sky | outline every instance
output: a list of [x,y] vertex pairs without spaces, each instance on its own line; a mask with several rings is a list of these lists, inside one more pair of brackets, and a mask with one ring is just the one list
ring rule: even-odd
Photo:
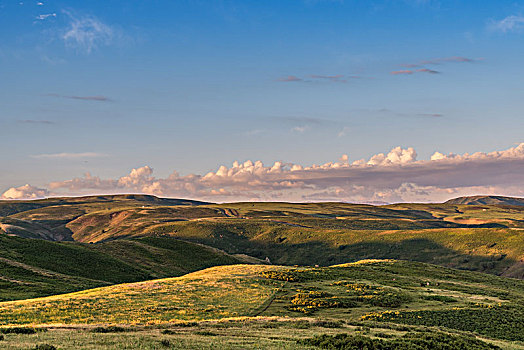
[[338,201],[367,203],[436,202],[463,195],[482,194],[524,196],[524,64],[524,1],[351,0],[177,1],[12,1],[0,0],[0,193],[4,200],[107,193],[140,193],[223,202],[244,200],[291,201]]

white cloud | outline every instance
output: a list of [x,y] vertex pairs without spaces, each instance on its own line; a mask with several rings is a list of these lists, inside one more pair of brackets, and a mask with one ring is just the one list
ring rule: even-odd
[[45,189],[39,188],[26,184],[26,185],[18,187],[17,188],[13,187],[4,192],[1,197],[3,199],[33,199],[42,198],[48,195],[50,193]]
[[319,200],[336,200],[358,202],[439,201],[455,196],[474,194],[524,195],[524,143],[506,150],[487,153],[481,152],[460,155],[435,152],[429,160],[417,160],[417,152],[412,148],[395,147],[389,153],[380,153],[365,159],[350,162],[349,155],[343,155],[338,161],[308,166],[278,161],[266,167],[261,161],[234,162],[230,167],[222,165],[216,170],[203,175],[195,174],[181,176],[175,171],[167,178],[155,178],[152,167],[146,166],[133,169],[129,174],[116,179],[102,179],[88,173],[82,177],[63,181],[52,182],[47,186],[55,195],[99,193],[149,193],[162,196],[191,198],[211,201],[260,200],[310,201]]
[[300,126],[296,126],[291,129],[291,131],[299,133],[303,133],[310,128],[309,127],[308,125],[302,125]]
[[87,53],[91,53],[95,49],[100,46],[106,46],[111,44],[115,36],[115,28],[105,24],[95,17],[93,16],[88,16],[78,17],[70,12],[68,11],[62,11],[70,18],[69,26],[62,37],[66,44],[68,46]]
[[107,156],[106,154],[91,152],[86,152],[82,153],[65,153],[43,154],[33,155],[30,157],[41,159],[77,159],[90,158],[103,157]]
[[50,17],[55,17],[57,16],[56,13],[52,13],[48,14],[41,14],[36,17],[36,19],[40,20],[44,20]]
[[510,15],[501,20],[497,21],[493,20],[490,23],[489,27],[491,30],[498,31],[505,33],[509,32],[522,31],[524,28],[524,16],[516,15]]

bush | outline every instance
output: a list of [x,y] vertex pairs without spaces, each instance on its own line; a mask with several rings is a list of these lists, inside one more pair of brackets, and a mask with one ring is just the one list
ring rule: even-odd
[[312,322],[312,326],[327,328],[342,328],[343,326],[343,321],[332,321],[319,320]]
[[41,344],[37,345],[32,349],[37,350],[56,350],[58,349],[54,346],[49,344]]
[[171,347],[172,344],[171,343],[168,339],[164,339],[160,341],[160,344],[165,347]]
[[97,327],[92,330],[92,332],[97,333],[109,333],[126,332],[127,330],[127,329],[122,327],[116,326],[108,326],[106,327]]
[[34,328],[24,327],[10,327],[8,328],[2,328],[0,329],[0,333],[7,334],[34,334],[38,331]]
[[217,334],[213,332],[207,331],[199,331],[195,332],[195,334],[205,336],[217,336]]
[[4,340],[5,339],[4,335],[0,334],[0,341]]

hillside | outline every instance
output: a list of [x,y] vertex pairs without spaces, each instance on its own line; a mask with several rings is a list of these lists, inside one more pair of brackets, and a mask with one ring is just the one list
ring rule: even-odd
[[0,235],[0,301],[22,299],[63,293],[119,283],[141,281],[156,278],[178,276],[190,272],[217,265],[236,264],[247,261],[243,258],[232,256],[213,248],[169,238],[146,237],[132,240],[118,240],[94,245],[69,242],[57,242]]
[[386,258],[410,260],[519,278],[524,278],[524,206],[429,204],[413,204],[407,203],[379,206],[338,203],[241,203],[211,204],[182,200],[161,199],[152,196],[126,195],[51,199],[39,201],[0,202],[0,210],[14,212],[0,218],[0,232],[21,237],[60,241],[73,241],[98,244],[123,239],[145,237],[172,237],[221,249],[230,254],[245,254],[261,259],[269,258],[272,263],[287,265],[319,265],[324,266],[372,258]]
[[[82,342],[84,348],[105,347],[120,341],[129,348],[155,348],[161,341],[177,348],[248,348],[256,344],[258,348],[314,348],[317,341],[330,342],[339,341],[398,342],[430,344],[437,339],[442,343],[457,344],[448,348],[487,349],[491,348],[524,349],[524,281],[456,270],[420,263],[386,260],[369,260],[323,268],[297,268],[280,266],[240,265],[214,267],[180,277],[117,285],[36,299],[0,303],[0,324],[4,326],[39,326],[61,325],[67,327],[33,335],[9,335],[3,343],[19,348],[31,341],[47,342],[63,348]],[[102,323],[105,328],[92,328]],[[427,345],[418,349],[432,349]],[[111,328],[108,324],[120,326]]]
[[445,204],[460,205],[495,205],[518,206],[524,206],[524,198],[509,197],[499,196],[469,196],[465,197],[461,197],[449,200],[445,202]]

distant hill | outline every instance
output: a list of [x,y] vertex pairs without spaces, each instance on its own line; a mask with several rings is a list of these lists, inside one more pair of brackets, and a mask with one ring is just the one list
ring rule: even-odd
[[[166,236],[219,249],[231,255],[242,254],[264,260],[268,257],[272,264],[293,265],[316,265],[325,266],[371,258],[416,261],[524,279],[524,206],[399,203],[385,206],[339,203],[312,203],[256,202],[213,204],[187,200],[166,199],[142,195],[117,195],[70,198],[55,198],[37,201],[0,201],[0,234],[52,241],[70,241],[62,247],[70,247],[73,241],[94,244],[82,246],[96,249],[134,238]],[[121,260],[129,254],[124,249],[120,255],[111,255]],[[41,254],[36,249],[32,254]]]
[[50,206],[77,205],[83,205],[101,203],[106,203],[136,205],[159,205],[168,206],[191,205],[202,205],[211,203],[192,200],[182,199],[160,198],[152,195],[134,194],[122,194],[118,195],[101,195],[77,197],[57,197],[34,200],[0,200],[0,216],[8,216],[19,212],[46,207]]
[[505,205],[520,206],[524,206],[524,198],[509,197],[499,196],[468,196],[464,197],[460,197],[449,200],[443,204],[462,205]]

